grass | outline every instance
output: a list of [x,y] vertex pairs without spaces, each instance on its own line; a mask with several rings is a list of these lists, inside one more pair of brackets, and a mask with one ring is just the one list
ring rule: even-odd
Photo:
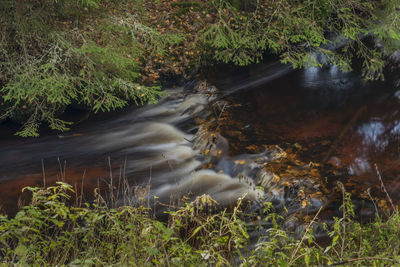
[[211,197],[204,195],[176,210],[169,212],[168,222],[162,222],[155,219],[152,211],[146,203],[115,208],[109,206],[99,194],[93,203],[72,203],[70,196],[74,193],[72,187],[65,183],[60,182],[55,186],[44,188],[31,187],[24,189],[32,192],[32,200],[30,204],[22,208],[14,218],[0,216],[0,252],[2,265],[33,266],[107,266],[111,265],[124,266],[225,266],[233,265],[252,266],[400,266],[400,213],[396,210],[387,220],[377,217],[374,222],[363,225],[353,220],[354,214],[349,194],[344,192],[343,218],[335,218],[334,226],[326,228],[331,239],[330,245],[322,247],[315,242],[312,231],[318,213],[305,230],[302,239],[296,239],[281,227],[282,217],[273,212],[271,203],[265,203],[263,218],[273,224],[267,231],[269,236],[264,236],[255,247],[251,249],[248,231],[245,220],[250,215],[243,212],[243,201],[239,199],[237,205],[231,209],[221,209]]

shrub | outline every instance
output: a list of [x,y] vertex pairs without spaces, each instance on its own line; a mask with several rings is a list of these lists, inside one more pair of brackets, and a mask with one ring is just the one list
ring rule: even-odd
[[[378,217],[374,222],[364,225],[354,221],[350,195],[346,193],[343,207],[343,218],[336,218],[331,230],[327,229],[331,238],[331,244],[322,248],[315,240],[312,233],[313,225],[316,221],[318,213],[305,228],[302,239],[296,239],[282,228],[281,223],[282,217],[273,212],[271,203],[265,203],[264,219],[272,224],[267,230],[267,236],[262,236],[255,248],[249,251],[249,238],[240,201],[229,213],[227,209],[220,209],[215,201],[208,196],[201,196],[192,202],[170,213],[169,224],[154,220],[150,209],[142,206],[129,206],[110,209],[99,195],[93,204],[73,205],[70,196],[73,191],[70,185],[60,182],[55,186],[44,188],[25,188],[33,194],[31,204],[22,208],[14,218],[0,217],[0,247],[1,263],[9,265],[115,265],[150,266],[205,266],[212,265],[221,266],[235,264],[243,266],[303,266],[364,265],[384,266],[400,264],[400,240],[400,214],[397,210],[386,221]],[[254,214],[249,214],[250,218],[254,218]]]

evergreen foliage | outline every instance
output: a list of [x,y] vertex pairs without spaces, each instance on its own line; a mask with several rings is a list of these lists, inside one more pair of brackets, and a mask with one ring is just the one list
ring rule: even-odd
[[[255,2],[254,10],[250,12],[245,12],[238,10],[225,1],[218,1],[217,7],[219,18],[217,22],[203,33],[203,39],[210,46],[216,49],[214,58],[227,63],[231,62],[241,65],[247,65],[260,60],[264,51],[268,50],[279,55],[283,63],[291,64],[294,68],[314,66],[320,66],[324,64],[336,64],[344,71],[351,71],[354,58],[361,60],[364,74],[367,79],[383,79],[383,70],[387,57],[400,47],[399,1],[328,0],[318,1],[292,1],[282,0],[278,1],[260,0]],[[317,55],[324,60],[318,59],[313,55]]]
[[[16,134],[23,136],[38,136],[38,128],[41,122],[46,121],[53,130],[67,130],[70,123],[57,118],[58,114],[67,106],[73,103],[79,103],[91,108],[94,112],[103,111],[108,111],[123,107],[132,101],[138,104],[154,102],[163,94],[158,84],[142,84],[140,79],[142,68],[137,60],[131,59],[144,51],[139,45],[121,46],[119,41],[113,43],[110,39],[106,45],[97,44],[99,38],[89,31],[82,32],[70,23],[80,23],[88,8],[99,8],[99,0],[86,0],[84,1],[39,1],[33,4],[22,1],[2,7],[4,12],[9,11],[9,17],[3,17],[3,34],[0,50],[0,65],[3,69],[0,78],[4,85],[0,90],[3,102],[3,109],[0,118],[10,117],[24,124],[23,129]],[[129,34],[133,34],[146,32],[146,45],[162,49],[158,44],[165,41],[161,38],[155,39],[153,34],[148,32],[144,29],[138,27],[131,30]],[[118,34],[123,33],[127,35],[126,29],[120,28]],[[94,10],[98,14],[102,12]],[[13,24],[9,22],[15,20]],[[68,27],[63,26],[68,23]]]
[[67,130],[70,124],[57,117],[70,104],[79,104],[98,112],[121,108],[131,103],[142,104],[156,101],[161,95],[161,81],[178,75],[187,78],[202,66],[218,61],[240,65],[247,65],[260,61],[266,51],[279,55],[283,63],[291,64],[295,68],[335,64],[345,71],[351,70],[355,62],[361,62],[363,73],[367,79],[382,79],[388,56],[400,47],[399,0],[366,1],[362,0],[325,0],[319,1],[259,0],[159,1],[127,0],[123,1],[101,0],[7,0],[0,3],[0,83],[0,120],[10,118],[24,125],[18,135],[25,136],[37,136],[40,123],[47,122],[50,127],[57,130]]

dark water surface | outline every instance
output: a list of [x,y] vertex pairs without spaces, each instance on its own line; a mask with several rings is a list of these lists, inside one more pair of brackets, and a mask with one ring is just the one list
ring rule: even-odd
[[[362,194],[370,187],[373,196],[387,197],[382,192],[375,165],[376,164],[391,198],[398,203],[400,199],[400,182],[400,93],[392,80],[384,81],[366,82],[356,73],[342,73],[335,66],[322,69],[311,69],[290,72],[266,84],[256,85],[228,96],[229,106],[226,111],[228,119],[220,121],[223,136],[227,138],[231,145],[230,153],[234,155],[261,150],[264,145],[276,144],[283,148],[298,147],[297,155],[306,162],[317,162],[322,164],[321,168],[338,169],[337,175],[326,172],[327,177],[334,180],[341,180],[352,194]],[[234,78],[222,80],[217,77],[215,83],[229,91],[232,86],[239,83]],[[264,70],[261,66],[252,71],[258,73],[257,69]]]

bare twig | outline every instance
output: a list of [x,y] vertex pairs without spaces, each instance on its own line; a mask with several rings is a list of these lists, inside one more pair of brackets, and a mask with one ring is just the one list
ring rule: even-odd
[[371,189],[369,188],[365,191],[367,195],[368,195],[374,206],[376,214],[380,215],[379,214],[379,211],[377,206],[374,200],[371,195],[371,191],[370,193]]
[[381,183],[381,187],[382,191],[384,191],[393,209],[393,211],[396,211],[396,209],[390,196],[387,191],[382,179],[381,175],[378,168],[377,164],[375,164],[375,166],[378,178],[379,179]]
[[345,243],[346,237],[346,191],[344,185],[339,181],[338,180],[338,185],[340,188],[342,192],[343,209],[343,213],[342,217],[343,221],[342,228],[343,230],[342,235],[342,242],[341,246],[340,259],[342,260],[344,252]]
[[319,214],[323,208],[325,206],[321,206],[318,211],[314,217],[308,225],[301,239],[294,252],[292,253],[291,258],[289,264],[290,267],[292,265],[296,255],[307,234],[311,228],[312,225],[315,221]]
[[46,177],[45,170],[44,161],[42,158],[42,166],[43,180],[43,187],[46,188]]
[[113,173],[111,163],[111,159],[109,155],[108,160],[108,161],[110,176],[109,190],[110,195],[111,207],[115,206],[114,205],[114,190],[113,177]]
[[83,173],[82,179],[81,182],[81,186],[80,190],[81,188],[79,199],[80,197],[79,202],[80,200],[79,204],[79,207],[83,206],[82,205],[83,197],[84,193],[83,191],[84,187],[84,183],[86,171],[86,168]]

